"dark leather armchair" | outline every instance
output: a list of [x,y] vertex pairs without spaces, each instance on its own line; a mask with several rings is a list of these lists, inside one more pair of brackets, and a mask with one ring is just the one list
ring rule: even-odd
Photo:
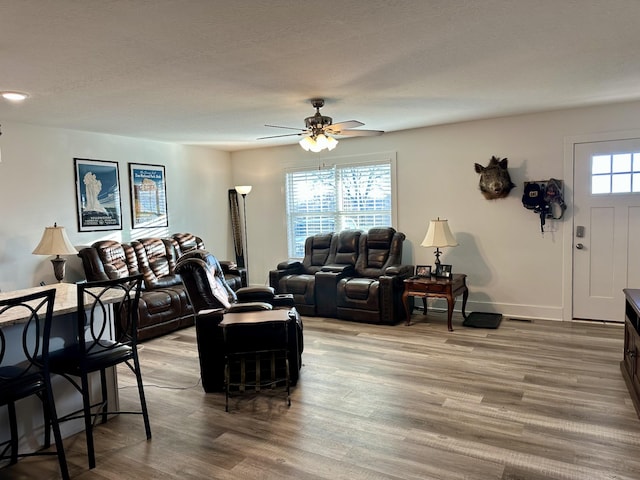
[[320,271],[327,262],[333,250],[335,254],[335,245],[333,232],[332,233],[318,234],[308,237],[305,242],[305,255],[303,261],[281,262],[276,269],[269,272],[270,285],[279,293],[293,295],[295,305],[300,314],[315,316],[316,312],[315,274]]
[[193,250],[181,256],[175,267],[175,271],[181,278],[190,300],[192,306],[197,313],[206,310],[215,310],[224,313],[252,310],[264,310],[271,309],[274,301],[274,290],[268,286],[242,287],[235,292],[227,282],[221,265],[215,256],[205,250]]
[[360,236],[358,257],[356,262],[354,275],[342,278],[337,282],[336,303],[336,314],[338,318],[375,323],[396,323],[405,316],[401,299],[404,287],[403,280],[413,275],[413,265],[401,265],[403,245],[405,235],[390,227],[386,228],[373,228]]
[[227,284],[218,260],[206,250],[195,250],[182,255],[176,265],[176,271],[181,277],[195,314],[197,341],[203,387],[206,392],[224,391],[224,376],[225,354],[223,330],[219,325],[226,313],[231,313],[265,311],[266,316],[272,308],[285,307],[293,313],[293,319],[289,325],[289,364],[291,385],[295,385],[298,379],[303,347],[302,322],[293,305],[291,295],[275,295],[272,287],[244,287],[235,291]]

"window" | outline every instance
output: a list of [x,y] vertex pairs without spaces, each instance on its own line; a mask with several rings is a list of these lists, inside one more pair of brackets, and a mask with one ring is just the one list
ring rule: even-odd
[[640,192],[640,153],[620,153],[609,155],[595,155],[592,157],[591,174],[591,194],[636,193]]
[[392,160],[365,164],[338,165],[326,168],[292,170],[286,173],[286,194],[288,229],[289,258],[304,258],[304,242],[307,237],[315,234],[352,229],[367,230],[374,226],[392,226]]

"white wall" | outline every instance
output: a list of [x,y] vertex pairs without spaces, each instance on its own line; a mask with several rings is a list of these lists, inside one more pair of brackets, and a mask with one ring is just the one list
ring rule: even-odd
[[[284,169],[296,163],[331,164],[336,157],[391,151],[397,152],[398,219],[395,227],[406,234],[405,262],[416,264],[434,264],[433,250],[420,247],[430,219],[446,217],[461,246],[443,250],[442,263],[452,263],[454,271],[468,274],[470,300],[467,310],[494,311],[516,317],[561,319],[570,313],[571,292],[564,279],[571,274],[567,256],[571,256],[572,210],[570,185],[565,194],[570,207],[561,221],[547,220],[548,232],[541,236],[538,216],[522,207],[521,202],[524,180],[565,179],[564,141],[567,137],[640,129],[640,103],[627,103],[461,123],[387,134],[379,137],[343,139],[333,152],[314,154],[303,151],[298,145],[232,152],[233,183],[254,185],[247,199],[249,265],[252,283],[268,283],[268,270],[287,257],[284,187]],[[476,162],[486,165],[492,155],[509,158],[509,168],[512,179],[517,186],[506,199],[487,201],[478,190],[478,177],[473,168]]]
[[[564,145],[566,138],[580,136],[583,141],[591,135],[640,129],[640,102],[484,120],[387,134],[379,137],[343,139],[333,152],[314,154],[302,151],[297,145],[227,153],[203,147],[190,147],[123,137],[7,123],[2,123],[0,177],[0,288],[4,291],[55,282],[49,257],[31,255],[45,227],[55,222],[66,227],[73,245],[87,245],[99,239],[110,238],[121,240],[186,231],[202,235],[208,248],[220,258],[234,259],[229,223],[227,190],[238,184],[254,185],[247,202],[250,277],[253,284],[267,284],[269,270],[287,257],[284,187],[284,168],[301,163],[319,165],[343,157],[384,152],[397,152],[398,217],[395,227],[406,234],[405,262],[416,264],[433,264],[433,251],[419,246],[431,218],[446,217],[461,246],[444,250],[443,263],[452,263],[454,271],[467,273],[471,293],[468,310],[496,311],[510,316],[562,319],[570,305],[570,269],[572,220],[570,180],[565,173]],[[77,232],[73,157],[119,161],[124,230],[108,232]],[[131,230],[127,162],[166,165],[170,225],[165,231]],[[522,185],[525,180],[543,180],[554,176],[570,182],[566,195],[569,205],[563,221],[549,222],[550,232],[540,235],[537,216],[521,206]],[[486,164],[492,155],[509,158],[511,176],[517,187],[507,199],[487,201],[479,193],[473,163]],[[68,257],[67,281],[83,279],[79,258]]]
[[[71,241],[75,246],[88,245],[100,239],[128,240],[150,236],[166,236],[176,232],[191,232],[202,237],[208,249],[221,258],[232,258],[233,249],[230,239],[227,190],[232,187],[229,153],[202,147],[191,147],[124,137],[41,127],[22,124],[3,123],[0,144],[3,159],[0,163],[0,201],[2,216],[0,224],[0,290],[7,291],[35,286],[43,281],[49,284],[56,282],[49,257],[30,254],[41,238],[45,226],[51,226],[55,222],[64,226]],[[123,230],[103,232],[78,232],[75,199],[74,158],[118,161],[122,202]],[[132,229],[127,162],[164,165],[166,171],[169,227],[162,229]],[[66,281],[73,282],[84,278],[81,262],[76,256],[68,256]]]

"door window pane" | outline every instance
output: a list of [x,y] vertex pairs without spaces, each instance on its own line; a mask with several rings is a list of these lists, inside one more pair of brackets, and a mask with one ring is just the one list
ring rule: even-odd
[[598,176],[592,176],[592,194],[606,194],[611,193],[610,176],[606,175],[602,175]]
[[612,185],[611,189],[612,193],[626,193],[631,192],[631,175],[627,173],[625,174],[616,174],[612,176]]
[[596,155],[592,157],[592,164],[591,181],[592,183],[591,194],[607,194],[636,193],[640,192],[640,173],[633,172],[640,172],[640,152],[634,152],[632,153],[622,153],[611,155]]
[[599,155],[592,157],[592,174],[596,175],[597,174],[611,173],[611,159],[610,155]]
[[631,171],[631,154],[618,154],[613,156],[613,160],[612,173],[618,173],[627,172]]

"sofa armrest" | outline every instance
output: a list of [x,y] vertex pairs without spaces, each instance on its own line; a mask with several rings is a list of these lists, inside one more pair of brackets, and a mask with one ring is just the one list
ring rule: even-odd
[[347,264],[329,264],[322,267],[322,269],[315,274],[315,293],[317,314],[321,316],[332,317],[337,317],[337,287],[339,280],[345,277],[355,275],[355,269],[353,265]]
[[414,269],[414,265],[393,265],[384,270],[384,275],[389,276],[395,276],[408,277],[413,275]]
[[281,262],[277,265],[277,269],[280,270],[293,270],[298,271],[302,270],[303,267],[301,262],[299,261],[295,261],[290,260],[282,262]]
[[150,290],[175,286],[182,285],[182,281],[180,276],[176,274],[171,274],[156,278],[158,279],[151,285],[145,284],[145,289]]
[[264,302],[248,302],[244,303],[239,303],[233,304],[227,309],[227,313],[233,313],[254,311],[267,310],[272,310],[273,308],[271,304]]
[[224,316],[225,310],[222,308],[214,308],[210,309],[204,309],[197,312],[197,315],[202,319],[210,320],[214,320],[218,322],[222,320]]
[[325,272],[337,274],[344,276],[351,276],[355,274],[355,269],[354,265],[348,264],[329,264],[325,265],[321,268],[321,272]]
[[227,260],[219,260],[219,264],[221,265],[222,271],[225,275],[237,275],[240,279],[242,287],[247,287],[247,272],[246,268],[238,266],[235,262]]
[[254,302],[265,302],[269,303],[273,298],[275,293],[273,287],[263,286],[253,286],[251,287],[243,287],[239,289],[235,292],[237,299],[239,303]]
[[286,275],[291,275],[300,274],[304,273],[304,267],[300,261],[285,261],[277,264],[277,269],[269,271],[269,285],[274,289],[276,293],[283,293],[278,291],[280,279]]
[[404,289],[404,280],[413,275],[413,265],[397,265],[387,268],[385,271],[386,275],[382,275],[378,278],[379,282],[379,290],[381,308],[380,313],[380,319],[382,323],[394,324],[404,317],[404,306],[402,302],[402,296]]
[[238,271],[238,267],[236,263],[232,261],[228,260],[219,260],[219,264],[220,264],[224,273],[230,273],[236,271]]
[[87,281],[97,281],[110,280],[106,272],[105,273],[104,265],[101,260],[96,249],[92,247],[82,248],[78,253],[78,255],[81,259]]

